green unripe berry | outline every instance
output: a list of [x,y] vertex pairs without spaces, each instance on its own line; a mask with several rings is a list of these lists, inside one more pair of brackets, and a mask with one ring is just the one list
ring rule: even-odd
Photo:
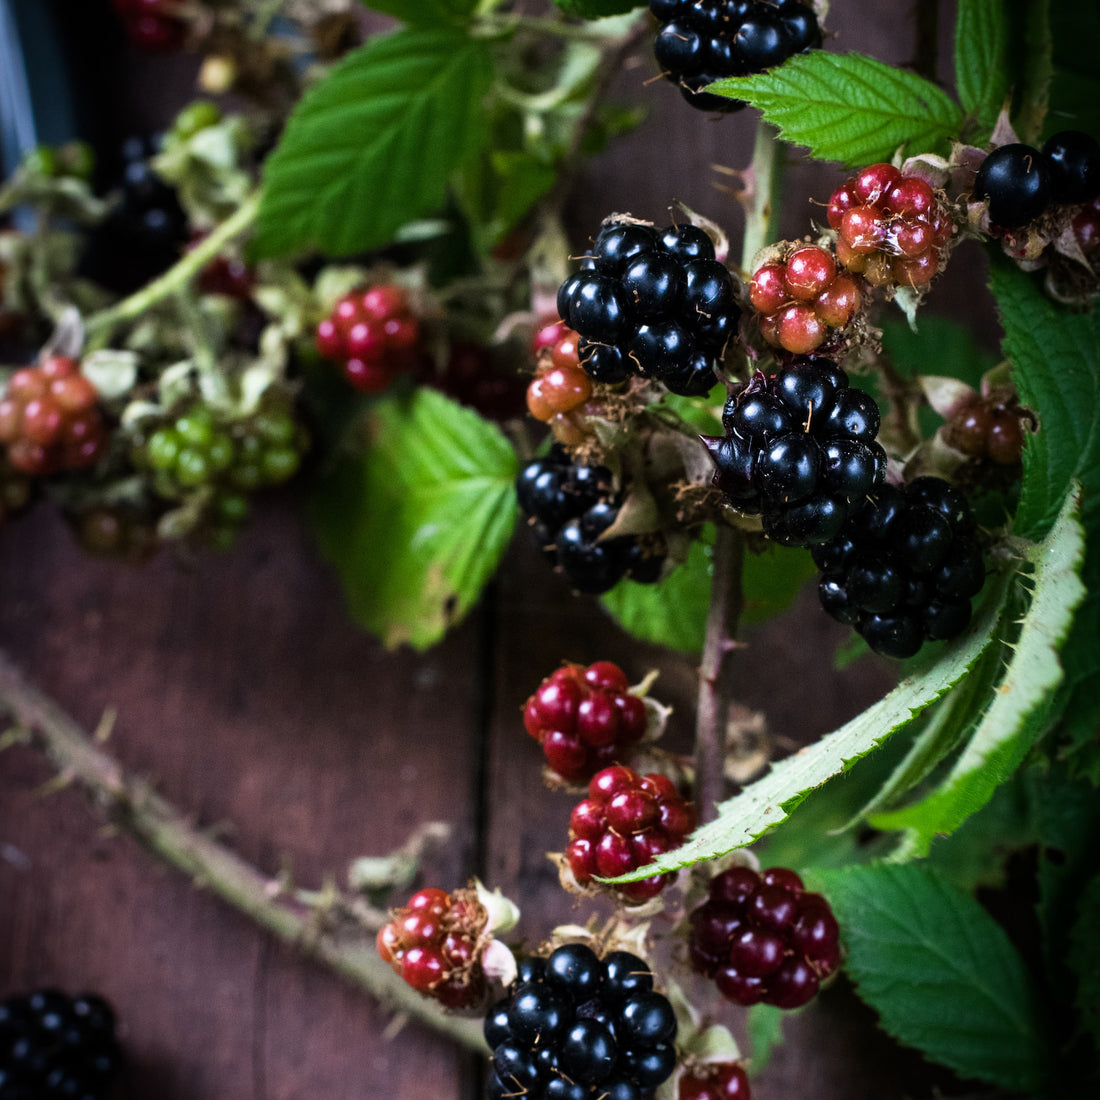
[[184,442],[200,448],[208,448],[213,438],[214,432],[214,425],[213,418],[208,410],[200,407],[192,410],[188,413],[178,418],[175,425],[176,430]]
[[176,479],[181,486],[189,488],[200,486],[209,480],[212,472],[206,452],[192,447],[185,447],[180,450],[176,463],[175,473]]
[[230,436],[223,432],[219,431],[214,433],[207,448],[207,455],[211,468],[217,472],[222,472],[228,469],[233,464],[235,456],[235,449],[233,441]]
[[213,102],[206,100],[196,100],[182,109],[177,116],[173,126],[173,131],[181,140],[187,140],[205,129],[218,124],[222,119],[222,112]]
[[56,150],[50,146],[40,145],[24,155],[23,162],[23,167],[31,175],[47,178],[56,178],[59,173],[59,161]]
[[293,440],[297,431],[294,419],[289,413],[281,412],[269,412],[258,415],[254,422],[255,429],[259,436],[269,442],[282,445],[290,444]]
[[85,181],[91,180],[95,167],[95,152],[87,142],[73,141],[61,146],[59,150],[60,162],[60,169],[65,175]]
[[181,440],[178,434],[174,429],[166,427],[157,430],[151,435],[148,441],[146,451],[148,464],[156,470],[169,470],[176,465],[181,445]]
[[287,480],[297,471],[299,464],[299,457],[297,452],[289,447],[274,447],[263,453],[262,466],[265,479],[270,485]]
[[219,496],[216,503],[219,516],[229,524],[239,525],[245,521],[249,512],[249,503],[247,497],[242,494],[232,493],[224,493]]
[[231,484],[240,489],[251,491],[262,487],[264,483],[264,472],[261,462],[239,462],[229,472],[228,476]]

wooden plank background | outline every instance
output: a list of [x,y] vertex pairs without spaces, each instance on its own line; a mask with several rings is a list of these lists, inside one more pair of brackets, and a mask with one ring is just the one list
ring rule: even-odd
[[[301,885],[317,885],[361,854],[384,854],[426,820],[450,821],[453,836],[425,862],[424,881],[454,887],[476,872],[521,903],[523,935],[530,940],[588,911],[561,892],[544,852],[563,846],[571,801],[541,785],[538,747],[523,733],[518,710],[531,689],[562,660],[616,659],[635,680],[652,666],[661,670],[657,696],[674,704],[673,744],[688,746],[696,676],[692,662],[635,643],[549,572],[525,539],[517,539],[498,579],[466,623],[425,656],[386,652],[348,620],[337,583],[309,539],[294,492],[270,497],[234,550],[183,563],[169,552],[138,568],[94,560],[79,552],[61,521],[45,508],[0,532],[0,647],[88,729],[111,707],[118,713],[110,750],[203,826],[221,829],[241,854],[270,873],[289,866]],[[131,1067],[120,1096],[166,1100],[469,1100],[480,1095],[481,1066],[423,1028],[408,1026],[392,1039],[384,1012],[312,963],[305,962],[122,836],[107,833],[78,792],[40,793],[52,774],[37,754],[19,748],[0,755],[0,995],[44,985],[102,991],[118,1008]],[[649,121],[587,168],[569,212],[574,225],[592,228],[611,209],[657,218],[676,198],[740,231],[735,203],[715,189],[714,163],[743,167],[751,150],[751,112],[718,120],[687,110],[642,57],[619,80],[619,98],[648,107]],[[831,651],[844,632],[820,613],[809,591],[789,616],[748,634],[735,670],[745,704],[768,709],[775,731],[808,742],[860,710],[891,682],[887,665],[866,659],[841,675],[831,670]],[[929,1076],[874,1031],[871,1017],[840,983],[788,1025],[789,1040],[752,1086],[756,1100],[931,1096]],[[915,0],[833,1],[831,50],[860,50],[897,63],[913,55]],[[186,60],[158,70],[149,58],[132,57],[113,94],[153,124],[189,98]],[[824,199],[841,174],[794,160],[783,230],[796,236],[807,229],[806,195]],[[953,4],[944,5],[940,40],[948,43]],[[724,1004],[718,1016],[738,1028],[741,1012]],[[156,95],[134,101],[133,89],[155,87]],[[953,298],[948,282],[935,297]]]

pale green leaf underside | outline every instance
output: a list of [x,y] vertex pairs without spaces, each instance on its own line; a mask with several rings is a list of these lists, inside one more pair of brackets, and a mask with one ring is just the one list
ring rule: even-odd
[[628,881],[662,871],[669,871],[718,857],[750,843],[785,820],[809,792],[845,770],[884,741],[958,682],[993,641],[1005,588],[1004,579],[988,580],[985,602],[968,631],[943,652],[939,660],[925,670],[901,681],[889,694],[841,728],[776,764],[768,774],[719,806],[719,817],[694,832],[683,846],[660,856],[654,863],[613,881]]
[[986,132],[991,131],[1009,90],[1009,80],[1007,67],[1008,27],[1004,0],[959,0],[955,40],[955,60],[956,86],[961,104],[977,121]]
[[1057,651],[1071,628],[1075,610],[1086,593],[1079,577],[1085,546],[1084,533],[1079,521],[1080,493],[1072,493],[1048,538],[1031,549],[1033,595],[1018,638],[1007,655],[1008,669],[993,692],[981,721],[946,780],[929,796],[912,807],[871,818],[872,824],[881,829],[910,829],[908,853],[925,855],[936,835],[949,835],[990,800],[996,788],[1014,772],[1044,727],[1045,706],[1064,677]]
[[861,866],[813,874],[830,901],[839,922],[847,952],[845,966],[863,999],[879,1013],[882,1027],[893,1036],[966,1077],[978,1078],[1016,1091],[1038,1088],[1048,1071],[1048,1054],[1036,997],[1021,958],[1001,928],[974,899],[922,864]]
[[807,147],[816,159],[839,161],[852,167],[892,158],[900,147],[912,152],[936,151],[958,134],[964,116],[961,108],[945,93],[923,78],[859,54],[834,54],[819,50],[794,56],[781,66],[760,74],[724,79],[708,86],[708,90],[746,101],[761,110],[767,121],[777,126],[784,140]]
[[312,512],[321,547],[340,573],[353,615],[390,648],[406,643],[420,650],[433,644],[468,611],[493,573],[509,541],[515,522],[514,480],[517,466],[514,452],[497,427],[432,390],[420,389],[408,403],[391,397],[373,405],[363,425],[368,444],[364,452],[347,458],[318,487]]
[[484,121],[483,100],[492,78],[492,61],[487,45],[459,32],[442,29],[407,29],[373,39],[342,61],[300,101],[277,148],[265,165],[264,185],[254,250],[258,256],[269,257],[314,248],[338,257],[387,243],[403,224],[436,209],[443,201],[450,172],[480,144]]

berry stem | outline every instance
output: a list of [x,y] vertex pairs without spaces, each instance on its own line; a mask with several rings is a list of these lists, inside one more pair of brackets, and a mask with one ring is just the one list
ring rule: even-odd
[[[694,751],[695,769],[694,800],[699,823],[715,818],[723,792],[723,768],[726,752],[726,736],[733,699],[732,678],[729,667],[743,604],[744,534],[739,529],[719,524],[713,554],[713,577],[700,672]],[[746,221],[741,260],[742,269],[750,270],[752,258],[773,236],[778,217],[778,195],[784,163],[776,129],[760,119],[757,125],[751,168],[752,190],[746,208]]]
[[129,297],[106,309],[92,315],[85,320],[85,333],[90,342],[105,342],[114,326],[138,317],[166,298],[174,295],[201,271],[229,241],[249,228],[257,215],[261,194],[257,191],[242,202],[237,211],[223,222],[162,275]]
[[49,756],[63,782],[76,780],[114,823],[154,855],[181,870],[285,942],[317,960],[390,1008],[438,1031],[469,1050],[485,1052],[480,1022],[448,1015],[408,986],[377,954],[373,935],[388,916],[332,889],[326,899],[328,910],[312,910],[290,897],[284,883],[265,874],[194,827],[169,802],[157,795],[145,781],[130,775],[49,698],[36,689],[4,655],[0,653],[0,707],[27,735],[26,740]]

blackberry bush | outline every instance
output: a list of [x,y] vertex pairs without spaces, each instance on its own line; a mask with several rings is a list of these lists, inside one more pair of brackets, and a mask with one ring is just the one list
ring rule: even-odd
[[827,542],[839,533],[848,517],[858,513],[867,498],[884,480],[887,456],[875,439],[881,419],[874,399],[858,388],[850,387],[846,373],[829,359],[808,358],[796,360],[769,377],[758,371],[751,380],[732,391],[723,412],[724,437],[703,437],[716,467],[713,482],[740,512],[761,514],[767,537],[785,545],[802,546]]
[[667,998],[655,990],[653,973],[642,959],[626,951],[612,951],[601,959],[585,944],[564,944],[545,958],[528,958],[507,997],[491,1008],[483,1029],[492,1053],[487,1088],[489,1100],[521,1095],[536,1100],[651,1100],[657,1087],[671,1075],[676,1064],[677,1019]]
[[659,381],[672,392],[681,395],[703,395],[716,384],[715,370],[728,344],[735,336],[740,314],[733,277],[716,258],[714,244],[705,231],[693,225],[671,225],[661,229],[637,221],[612,219],[604,224],[580,270],[568,278],[558,290],[557,304],[560,317],[582,337],[577,348],[584,370],[595,381],[614,385],[636,375]]

